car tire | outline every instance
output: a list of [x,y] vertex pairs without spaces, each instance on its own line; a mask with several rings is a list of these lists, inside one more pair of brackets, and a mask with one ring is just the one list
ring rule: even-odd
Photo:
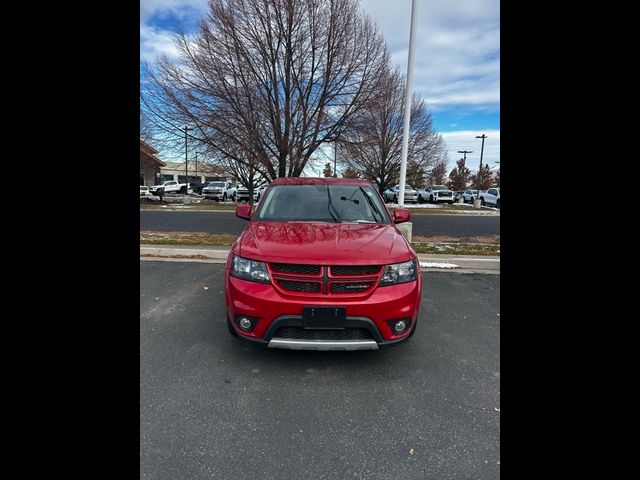
[[238,337],[238,334],[232,324],[230,319],[228,315],[227,316],[227,327],[229,332],[231,336],[236,337]]
[[499,198],[496,202],[496,207],[499,208],[500,208],[500,200]]
[[429,203],[433,204],[434,203],[434,199],[433,195],[430,195],[429,199]]
[[397,204],[398,200],[398,199],[397,195],[394,195],[393,199],[393,203]]
[[225,193],[224,192],[222,200],[225,202],[227,201],[227,194]]
[[237,199],[235,192],[232,197],[232,202],[236,202],[236,198]]
[[165,192],[163,188],[157,190],[156,195],[161,196],[163,196]]
[[485,200],[486,199],[482,198],[480,200],[482,206],[485,206]]

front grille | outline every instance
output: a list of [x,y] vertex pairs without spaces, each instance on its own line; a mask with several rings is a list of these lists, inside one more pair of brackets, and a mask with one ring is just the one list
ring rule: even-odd
[[331,293],[353,293],[365,291],[369,289],[373,283],[370,282],[360,282],[356,283],[333,283],[331,286]]
[[313,275],[319,275],[322,268],[318,265],[292,264],[280,263],[271,263],[270,265],[271,269],[275,272],[288,273],[300,274]]
[[363,328],[347,328],[342,330],[336,329],[305,329],[301,327],[288,326],[290,327],[280,327],[273,337],[280,338],[306,340],[326,340],[330,341],[341,340],[371,340],[372,337],[368,330]]
[[311,293],[319,293],[321,289],[320,283],[314,282],[303,282],[283,280],[277,280],[280,287],[285,290],[298,292]]
[[331,275],[338,276],[363,275],[370,275],[375,274],[379,272],[381,267],[378,265],[365,265],[361,266],[331,266]]

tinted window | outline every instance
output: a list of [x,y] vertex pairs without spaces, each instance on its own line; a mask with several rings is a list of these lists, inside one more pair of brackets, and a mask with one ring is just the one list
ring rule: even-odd
[[309,185],[277,185],[270,188],[265,197],[261,202],[255,218],[264,221],[303,221],[336,222],[391,223],[386,210],[375,191],[369,185],[327,185],[311,184]]
[[434,191],[447,190],[447,187],[443,186],[433,186],[432,189]]

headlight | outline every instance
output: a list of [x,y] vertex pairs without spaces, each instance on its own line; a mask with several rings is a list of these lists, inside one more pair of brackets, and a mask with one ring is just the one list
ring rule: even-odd
[[234,276],[246,280],[263,283],[271,283],[268,271],[265,263],[248,259],[234,255],[231,273]]
[[417,278],[417,264],[415,259],[410,261],[401,263],[388,265],[386,266],[382,277],[378,286],[385,286],[415,281]]

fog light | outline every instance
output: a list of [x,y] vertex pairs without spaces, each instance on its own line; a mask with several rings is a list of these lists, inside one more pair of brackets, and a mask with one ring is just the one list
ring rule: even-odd
[[399,333],[404,331],[406,329],[407,325],[405,321],[403,320],[396,322],[394,326],[394,330]]
[[252,326],[252,322],[247,318],[245,317],[240,317],[239,322],[239,326],[244,330],[250,330]]

